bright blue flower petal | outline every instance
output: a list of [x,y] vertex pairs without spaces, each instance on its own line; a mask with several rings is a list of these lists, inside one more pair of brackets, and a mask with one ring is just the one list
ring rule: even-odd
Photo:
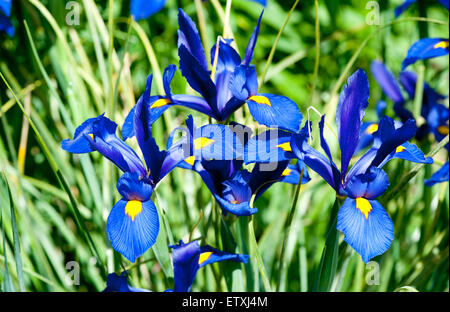
[[[337,229],[345,234],[344,240],[361,255],[362,259],[365,263],[369,262],[373,257],[385,253],[389,248],[394,238],[394,226],[392,221],[387,213],[384,209],[377,201],[373,200],[359,199],[357,205],[357,200],[353,199],[347,198],[338,213],[337,220]],[[368,213],[366,217],[364,212]]]
[[346,184],[344,188],[349,197],[355,199],[359,197],[370,199],[375,199],[380,196],[385,192],[389,185],[388,176],[383,170],[376,167],[370,167],[368,173],[353,176]]
[[122,197],[129,201],[134,200],[144,202],[150,200],[153,190],[152,186],[144,180],[139,180],[139,173],[133,173],[127,172],[122,175],[119,179],[116,186],[118,191]]
[[419,60],[423,60],[441,56],[448,55],[449,51],[449,39],[441,38],[424,38],[415,42],[409,49],[406,57],[402,63],[402,69],[404,69],[408,66],[415,63]]
[[264,6],[268,5],[267,4],[267,0],[251,0],[249,1],[257,2],[263,5]]
[[449,181],[449,162],[447,161],[441,168],[432,175],[430,179],[426,179],[425,181],[425,185],[429,187],[430,187],[438,183]]
[[107,221],[107,233],[112,246],[116,251],[120,253],[131,262],[135,262],[137,258],[146,252],[156,241],[159,230],[159,220],[157,211],[155,206],[151,200],[144,202],[134,200],[132,201],[122,199],[112,208]]
[[300,180],[301,172],[303,169],[303,173],[302,184],[304,184],[308,183],[311,179],[310,177],[306,166],[302,161],[298,160],[296,164],[289,164],[288,166],[283,172],[280,179],[279,180],[280,182],[292,184],[296,185],[298,184]]
[[345,177],[349,163],[357,147],[359,140],[359,136],[365,109],[368,105],[369,93],[369,84],[368,79],[364,71],[359,69],[353,75],[348,78],[347,83],[340,95],[336,115],[336,122],[338,131],[339,143],[341,151],[341,175]]
[[165,5],[167,0],[132,0],[130,4],[130,10],[132,15],[136,21],[149,18],[149,17],[163,9]]
[[407,142],[398,147],[378,166],[382,167],[390,160],[396,158],[405,160],[410,161],[415,163],[428,164],[432,164],[434,160],[430,157],[425,157],[424,153],[415,145]]
[[302,119],[302,115],[299,110],[297,104],[288,98],[283,96],[268,94],[258,94],[247,99],[247,103],[251,114],[256,121],[260,124],[269,127],[274,127],[290,131],[296,132],[299,130]]
[[7,17],[9,17],[11,13],[12,0],[0,0],[0,15],[2,14],[6,16]]
[[[260,14],[260,15],[259,19],[250,39],[246,50],[245,55],[242,61],[242,65],[250,65],[252,58],[253,58],[254,50],[257,40],[260,28],[261,21],[264,11]],[[265,1],[259,1],[257,1],[261,3],[264,2],[264,6],[265,5]]]

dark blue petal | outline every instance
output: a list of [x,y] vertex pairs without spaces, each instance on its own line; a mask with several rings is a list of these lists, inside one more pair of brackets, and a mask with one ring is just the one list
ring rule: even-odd
[[[370,200],[360,199],[358,206],[355,199],[347,198],[338,213],[337,222],[337,229],[345,235],[344,240],[361,255],[362,259],[365,263],[369,262],[373,257],[385,253],[389,248],[394,238],[394,226],[389,216],[382,206],[376,200]],[[366,218],[364,211],[368,213]],[[370,211],[364,209],[369,207]]]
[[373,61],[371,65],[371,70],[374,77],[382,89],[385,94],[395,103],[405,102],[399,85],[396,79],[393,75],[385,65],[385,64],[379,61]]
[[145,202],[135,201],[128,201],[122,198],[112,209],[107,221],[107,232],[113,248],[130,261],[133,262],[153,245],[156,241],[159,230],[159,220],[156,208],[151,200]]
[[267,5],[267,0],[251,0],[249,1],[257,2],[265,6]]
[[122,175],[119,179],[116,186],[118,191],[122,197],[129,201],[132,200],[137,200],[143,202],[150,200],[153,190],[152,186],[144,180],[139,180],[139,173],[131,173],[127,172]]
[[419,60],[423,60],[441,56],[448,55],[449,51],[449,40],[442,38],[424,38],[417,41],[412,45],[408,51],[406,58],[402,61],[402,69],[404,69],[408,66],[415,63]]
[[222,210],[224,211],[224,214],[229,213],[230,213],[236,216],[249,216],[254,214],[258,212],[258,208],[252,208],[249,206],[249,202],[245,202],[234,204],[235,203],[230,203],[229,201],[222,198],[217,195],[215,195],[215,197]]
[[257,94],[259,95],[252,96],[247,99],[247,103],[251,114],[258,123],[270,127],[274,127],[290,131],[296,132],[299,130],[302,119],[302,115],[299,110],[297,104],[288,98],[283,96],[268,94]]
[[341,173],[343,177],[346,175],[349,163],[357,147],[359,140],[360,130],[365,109],[368,105],[369,93],[369,84],[368,79],[364,71],[360,69],[347,79],[347,83],[340,95],[336,115],[336,122],[338,131],[340,150],[341,148]]
[[321,119],[319,123],[320,136],[320,140],[321,148],[323,149],[327,156],[331,166],[332,170],[333,170],[334,184],[335,185],[340,187],[343,176],[333,161],[329,147],[325,139],[323,134],[324,128],[325,115],[322,115]]
[[255,194],[255,202],[270,186],[279,181],[284,171],[287,167],[290,161],[279,161],[281,162],[263,164],[257,163],[254,167],[249,178],[248,183],[251,189],[253,194]]
[[13,37],[15,32],[15,30],[8,17],[0,13],[0,31],[2,31],[6,33],[11,37]]
[[426,179],[425,181],[425,185],[429,187],[430,187],[438,183],[449,181],[449,162],[447,161],[441,168],[432,175],[430,179]]
[[222,251],[214,248],[210,246],[206,245],[200,247],[201,251],[199,262],[201,268],[209,264],[217,262],[229,260],[244,263],[248,263],[249,257],[248,255],[238,254],[234,254]]
[[416,0],[405,0],[403,3],[395,8],[395,16],[396,18],[409,8],[410,6],[416,2],[418,1]]
[[93,135],[93,124],[98,121],[102,118],[104,118],[104,114],[103,114],[95,118],[88,119],[84,122],[78,127],[76,128],[73,140],[66,139],[61,142],[61,148],[68,152],[79,154],[92,152],[93,150],[89,142],[90,141],[86,139],[85,135]]
[[120,276],[115,273],[112,273],[108,275],[107,280],[107,286],[104,290],[103,292],[150,292],[150,290],[143,289],[139,288],[135,288],[128,285],[127,280],[127,272],[123,271]]
[[356,154],[363,150],[372,145],[374,140],[373,133],[377,131],[378,129],[378,123],[369,122],[367,123],[363,123],[361,129],[359,142],[355,152]]
[[[260,25],[262,17],[264,13],[264,9],[261,13],[256,26],[249,41],[245,54],[245,55],[242,61],[242,65],[250,65],[252,58],[253,58],[254,50],[257,40],[260,28]],[[264,5],[265,5],[265,1],[256,1],[258,2]]]
[[445,6],[446,9],[449,10],[449,0],[438,0],[439,4],[440,3],[444,6]]
[[193,282],[195,278],[197,272],[200,267],[198,262],[199,262],[200,255],[201,251],[199,246],[198,241],[194,241],[187,244],[184,244],[181,240],[179,245],[173,245],[168,247],[173,248],[172,259],[174,271],[174,292],[186,292],[190,291]]
[[212,111],[214,112],[215,116],[220,116],[217,106],[217,94],[216,87],[210,77],[209,72],[202,67],[198,61],[188,50],[184,45],[179,46],[180,69],[183,75],[187,80],[190,86],[195,90],[201,94],[209,104]]
[[370,167],[367,173],[353,176],[347,183],[345,186],[345,190],[349,197],[355,199],[361,197],[367,199],[375,199],[380,196],[385,192],[389,185],[388,176],[383,170],[376,167]]
[[[204,72],[208,72],[208,67],[206,57],[198,31],[195,24],[187,14],[180,8],[178,16],[179,27],[178,34],[178,47],[184,46],[187,50],[190,55],[197,60],[197,66]],[[180,61],[180,68],[181,66],[181,59]]]
[[130,4],[130,10],[132,15],[136,21],[143,19],[149,18],[149,17],[158,12],[165,6],[167,0],[132,0]]

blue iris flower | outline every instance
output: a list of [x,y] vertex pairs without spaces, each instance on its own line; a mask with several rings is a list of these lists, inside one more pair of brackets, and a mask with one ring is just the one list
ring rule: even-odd
[[[152,113],[154,121],[167,109],[175,105],[179,105],[190,108],[207,115],[221,122],[227,120],[230,115],[244,104],[248,104],[250,112],[257,122],[270,127],[275,126],[293,131],[298,131],[302,116],[296,104],[287,97],[269,94],[258,94],[258,85],[255,66],[250,65],[259,30],[262,13],[251,37],[243,60],[232,47],[230,39],[221,39],[219,43],[217,63],[214,79],[211,79],[205,54],[196,26],[187,14],[180,8],[179,15],[178,48],[180,68],[182,74],[187,80],[190,86],[199,93],[202,97],[187,95],[173,95],[170,88],[170,83],[176,70],[174,65],[169,66],[164,72],[164,85],[166,96],[152,98],[149,104],[153,111]],[[215,62],[216,44],[211,50],[211,65]]]
[[[290,158],[282,159],[274,159],[270,164],[265,164],[257,163],[251,172],[242,168],[247,152],[242,146],[246,146],[252,133],[251,129],[247,127],[233,122],[230,126],[223,126],[222,134],[226,147],[224,150],[228,151],[228,156],[221,159],[208,160],[208,157],[199,158],[193,154],[180,163],[179,167],[197,172],[200,176],[216,200],[225,215],[229,213],[238,216],[248,216],[256,213],[259,209],[250,207],[250,203],[253,197],[256,201],[274,182],[281,182],[295,184],[299,181],[301,170],[304,168],[303,183],[309,182],[309,177],[306,168],[302,162],[288,165]],[[196,133],[195,126],[191,126],[193,133]],[[171,139],[168,139],[168,148],[170,148]]]
[[146,99],[150,96],[150,92],[152,76],[150,75],[147,82],[146,90],[139,100],[135,107],[135,112],[133,120],[133,128],[140,148],[144,157],[145,163],[140,159],[136,152],[114,134],[118,125],[103,115],[87,120],[76,129],[73,140],[67,139],[61,142],[62,148],[71,153],[81,154],[97,151],[117,166],[124,173],[117,182],[117,189],[123,198],[113,206],[107,221],[107,232],[113,248],[132,262],[154,244],[159,231],[159,220],[156,208],[150,198],[156,185],[164,177],[185,158],[185,153],[190,149],[188,140],[181,140],[166,151],[160,151],[151,133],[150,110],[145,105]]
[[291,146],[293,153],[310,168],[315,171],[335,190],[338,195],[347,197],[338,213],[337,229],[344,233],[346,242],[362,256],[363,261],[367,263],[370,259],[385,252],[389,247],[393,239],[393,224],[387,213],[376,199],[384,193],[389,184],[386,173],[381,169],[388,161],[394,158],[398,158],[420,163],[430,164],[434,161],[430,158],[425,158],[422,152],[415,146],[406,142],[414,136],[417,130],[414,120],[409,120],[397,128],[394,121],[385,115],[378,124],[378,129],[373,133],[374,141],[373,145],[350,169],[349,164],[359,144],[364,112],[368,104],[369,94],[369,86],[367,77],[363,70],[357,70],[348,80],[346,85],[340,95],[336,115],[336,119],[341,156],[341,166],[340,171],[333,161],[329,147],[323,136],[324,122],[324,115],[319,123],[321,146],[327,156],[320,153],[308,144],[309,132],[309,121],[300,132],[292,135]]
[[449,162],[447,161],[441,168],[432,175],[430,179],[425,180],[425,185],[430,187],[438,183],[449,181]]
[[[405,0],[402,4],[395,8],[395,17],[397,17],[403,13],[405,11],[412,5],[418,1],[419,0]],[[448,11],[449,8],[449,1],[447,0],[438,0],[438,2],[445,6]]]
[[[189,292],[193,283],[198,270],[206,265],[227,260],[244,263],[248,263],[249,257],[248,255],[228,253],[214,248],[210,246],[200,246],[197,240],[186,244],[181,239],[178,245],[171,245],[170,248],[173,248],[172,258],[174,273],[174,289],[167,289],[166,292]],[[116,273],[109,274],[107,281],[107,286],[103,292],[149,292],[149,290],[131,287],[127,282],[127,272],[123,271],[119,277]]]
[[11,13],[12,0],[0,0],[0,31],[4,31],[6,33],[10,36],[14,36],[14,32],[15,32],[14,28],[11,23],[9,18]]
[[115,273],[112,273],[108,275],[107,280],[107,287],[102,291],[105,292],[150,292],[150,290],[139,288],[130,287],[127,281],[127,272],[123,271],[120,276]]
[[197,240],[186,244],[181,239],[178,245],[168,246],[173,248],[172,258],[174,270],[174,290],[170,289],[166,291],[183,292],[189,292],[194,281],[197,271],[201,268],[209,264],[227,260],[244,263],[248,263],[249,255],[235,254],[224,252],[207,245],[205,246],[200,246]]

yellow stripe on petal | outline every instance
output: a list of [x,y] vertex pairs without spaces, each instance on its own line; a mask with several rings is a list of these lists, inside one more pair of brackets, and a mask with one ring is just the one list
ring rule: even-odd
[[368,134],[372,134],[376,132],[378,129],[378,124],[372,124],[369,126],[368,127],[365,132]]
[[141,213],[142,211],[142,202],[135,200],[130,200],[132,201],[128,201],[125,207],[125,214],[129,216],[132,220],[134,222],[135,217]]
[[90,136],[93,141],[94,139],[94,135],[93,134],[89,134],[89,136]]
[[447,41],[442,41],[440,42],[436,44],[435,44],[433,48],[442,48],[446,49],[447,48],[448,50],[449,46],[449,42]]
[[162,98],[164,99],[159,99],[152,104],[150,108],[152,109],[162,107],[171,103],[172,102],[168,99]]
[[256,96],[252,96],[247,100],[251,100],[259,104],[264,104],[270,106],[272,106],[270,101],[267,97],[258,95],[254,95]]
[[290,142],[287,142],[280,144],[275,147],[282,149],[284,151],[288,152],[292,152],[292,148],[291,147]]
[[398,146],[396,149],[396,153],[399,153],[404,151],[405,149],[406,151],[406,148],[402,146]]
[[207,252],[200,254],[200,255],[199,259],[198,264],[202,264],[204,262],[208,260],[213,253],[214,252]]
[[364,216],[366,220],[368,220],[368,216],[371,211],[372,211],[372,207],[369,201],[363,198],[356,198],[356,207]]
[[184,161],[189,164],[189,165],[194,166],[195,158],[194,156],[189,156],[191,157],[186,158]]
[[281,175],[282,177],[289,176],[291,174],[292,170],[290,169],[285,169],[282,173]]
[[439,126],[437,129],[438,133],[440,133],[442,135],[448,135],[449,133],[449,126]]
[[194,140],[194,148],[195,150],[199,150],[212,144],[216,141],[213,140],[205,137],[201,137]]

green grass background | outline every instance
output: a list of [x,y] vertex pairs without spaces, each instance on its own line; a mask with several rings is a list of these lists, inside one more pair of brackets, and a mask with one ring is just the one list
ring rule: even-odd
[[[177,64],[177,8],[181,7],[197,22],[198,18],[194,0],[169,0],[161,12],[130,27],[129,1],[107,1],[79,0],[80,25],[66,25],[66,0],[14,0],[12,18],[16,31],[14,38],[0,33],[0,70],[11,89],[0,81],[0,206],[1,210],[0,279],[2,291],[99,291],[105,288],[105,274],[128,268],[132,286],[162,291],[173,286],[173,274],[167,244],[201,238],[202,243],[235,252],[248,253],[253,246],[248,244],[247,218],[222,217],[209,192],[195,173],[179,169],[172,172],[157,188],[155,200],[162,219],[158,243],[133,264],[112,250],[105,231],[109,210],[119,198],[115,185],[120,172],[97,153],[74,156],[60,149],[61,140],[72,137],[75,128],[86,119],[104,113],[120,125],[144,89],[147,75],[152,72],[156,75],[170,64]],[[430,36],[448,38],[448,12],[435,1],[429,1],[425,16],[447,24],[420,23],[410,18],[420,15],[416,5],[404,14],[396,24],[382,29],[366,23],[366,1],[318,1],[319,34],[315,28],[316,14],[313,0],[302,0],[292,14],[278,42],[261,91],[288,96],[297,103],[306,120],[309,105],[327,115],[327,121],[333,129],[337,95],[348,76],[359,67],[369,75],[371,94],[365,120],[376,121],[375,105],[378,100],[385,99],[370,73],[370,62],[382,59],[395,74],[399,73],[408,48],[424,32]],[[428,188],[422,183],[449,158],[445,150],[434,156],[435,164],[421,169],[407,185],[384,205],[395,224],[395,239],[390,249],[383,255],[374,259],[379,265],[379,285],[369,285],[366,280],[372,271],[344,241],[341,233],[336,277],[331,281],[331,291],[449,291],[449,201],[448,182]],[[271,290],[288,291],[312,291],[325,241],[335,194],[318,175],[311,171],[312,181],[302,187],[289,230],[287,219],[292,208],[295,186],[277,183],[254,204],[260,210],[253,218],[256,239]],[[192,291],[254,291],[267,290],[254,260],[247,265],[221,263],[208,266],[198,272]],[[295,0],[268,1],[253,61],[261,77],[278,33]],[[241,56],[263,7],[250,1],[233,0],[230,23]],[[411,66],[413,70],[424,70],[425,81],[447,96],[449,83],[448,56]],[[154,125],[153,133],[162,148],[171,129],[182,124],[190,112],[199,124],[207,123],[208,119],[195,112],[172,108]],[[220,14],[209,1],[202,5],[209,49],[223,30]],[[394,159],[386,168],[393,189],[398,185],[403,175],[413,169],[414,164]],[[394,21],[393,10],[401,1],[379,1],[381,25]],[[172,84],[175,93],[194,93],[178,71]],[[233,116],[234,120],[260,130],[244,107]],[[326,136],[336,162],[340,156],[336,138],[330,130]],[[72,284],[71,260],[79,264],[80,285]],[[417,144],[427,153],[437,145],[431,139]],[[18,98],[32,124],[26,119],[14,96]],[[310,119],[316,123],[320,117],[310,109]],[[158,79],[154,80],[152,94],[158,94]],[[314,45],[320,33],[320,55]],[[314,69],[317,64],[319,69],[314,87]],[[138,151],[137,142],[131,139],[130,144]],[[394,118],[389,100],[388,114]],[[286,235],[285,251],[280,252]],[[415,110],[411,100],[407,107]],[[219,1],[224,10],[226,1]]]

